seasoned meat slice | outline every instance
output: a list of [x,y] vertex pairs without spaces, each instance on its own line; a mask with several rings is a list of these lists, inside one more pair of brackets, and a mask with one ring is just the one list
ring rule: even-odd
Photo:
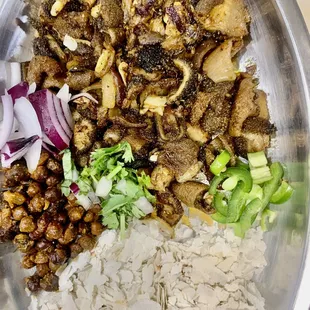
[[73,72],[68,73],[66,80],[65,78],[65,83],[67,83],[71,89],[79,91],[89,86],[94,80],[95,76],[93,71],[87,70],[89,71],[79,72]]
[[158,216],[166,221],[169,225],[173,226],[177,224],[183,215],[184,211],[181,204],[175,196],[170,192],[166,191],[167,192],[159,193],[156,195],[157,201],[156,205],[158,212]]
[[74,130],[73,143],[77,153],[78,154],[84,153],[90,149],[95,141],[96,135],[96,127],[93,122],[87,119],[82,119],[82,120],[76,123],[74,127]]
[[241,135],[243,124],[246,119],[251,116],[257,116],[259,113],[259,109],[258,105],[254,102],[255,94],[255,86],[252,77],[247,77],[242,80],[239,87],[234,104],[233,105],[229,128],[229,134],[234,137],[237,137]]
[[110,28],[115,28],[122,27],[124,16],[124,14],[121,5],[121,1],[119,0],[100,0],[101,8],[101,16],[103,20],[104,24],[105,27]]
[[160,192],[164,192],[166,189],[170,184],[174,178],[174,172],[168,168],[162,165],[157,165],[153,171],[152,170],[151,179],[152,188]]
[[269,113],[267,101],[267,96],[265,92],[261,90],[256,90],[256,97],[255,102],[258,106],[260,111],[258,117],[268,120],[269,120]]
[[199,171],[201,167],[201,163],[198,160],[199,145],[195,142],[186,138],[181,139],[181,140],[173,142],[169,142],[164,145],[164,149],[158,157],[158,163],[163,165],[167,167],[174,172],[176,178],[178,182],[184,182],[189,180],[193,178]]
[[199,16],[204,17],[206,17],[214,7],[224,2],[224,0],[198,0],[198,2],[195,7],[195,10]]
[[88,118],[92,120],[96,120],[97,118],[97,104],[93,101],[88,98],[84,97],[80,97],[76,99],[75,98],[74,103],[76,103],[76,109],[83,117]]
[[190,182],[180,183],[173,183],[172,188],[172,190],[175,196],[182,202],[187,206],[190,207],[197,208],[204,211],[206,210],[205,206],[206,208],[205,202],[203,198],[208,189],[208,186],[199,182],[189,181]]

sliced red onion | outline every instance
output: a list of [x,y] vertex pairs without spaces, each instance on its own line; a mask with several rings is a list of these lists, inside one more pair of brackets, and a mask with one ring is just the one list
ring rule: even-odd
[[85,97],[94,102],[97,104],[98,104],[98,101],[92,96],[88,93],[82,93],[72,96],[71,100],[69,101],[72,101],[81,97]]
[[40,159],[42,147],[42,139],[39,139],[33,143],[30,147],[26,154],[25,153],[24,157],[26,161],[29,172],[31,173],[36,170],[37,167]]
[[3,168],[9,168],[13,162],[22,158],[28,151],[30,146],[28,145],[29,146],[25,147],[18,152],[13,155],[10,157],[9,155],[5,154],[1,154],[1,164]]
[[19,138],[14,140],[8,141],[4,147],[3,146],[2,152],[7,154],[10,155],[10,156],[19,151],[23,148],[33,144],[35,141],[39,139],[39,136],[36,136],[38,135],[27,138]]
[[67,123],[71,129],[72,131],[74,127],[74,123],[72,115],[68,102],[62,101],[61,99],[61,103],[62,111],[66,119]]
[[29,87],[29,89],[27,95],[27,96],[35,92],[37,87],[36,83],[34,81]]
[[34,108],[27,98],[23,97],[19,98],[15,101],[14,109],[15,115],[15,116],[18,121],[19,122],[21,131],[25,134],[25,138],[29,138],[33,136],[39,136],[39,138],[42,138],[42,130],[39,122],[38,117]]
[[78,194],[80,190],[78,185],[76,183],[72,183],[70,186],[70,189],[74,195],[77,195]]
[[20,131],[15,131],[17,132],[12,132],[9,138],[9,141],[15,140],[23,138],[25,138],[25,137],[24,133]]
[[6,143],[9,138],[12,131],[14,121],[14,117],[13,102],[12,97],[9,95],[3,95],[2,97],[1,95],[3,110],[3,119],[1,123],[0,130],[0,149],[4,148],[3,147]]
[[38,116],[39,121],[43,130],[46,135],[55,146],[57,149],[62,150],[66,149],[70,143],[70,139],[67,135],[59,122],[57,117],[53,99],[53,94],[48,90],[42,90],[28,96]]
[[15,102],[15,100],[21,97],[26,97],[28,93],[29,89],[29,86],[27,82],[22,82],[14,86],[8,90],[8,94],[11,95],[13,102]]
[[55,146],[46,135],[43,131],[42,136],[43,143],[44,141],[45,143],[50,145],[54,147],[55,147]]
[[62,106],[61,101],[58,97],[53,94],[52,96],[54,104],[55,109],[56,111],[56,115],[61,126],[64,130],[67,136],[71,139],[73,133],[66,119]]
[[57,156],[59,154],[59,150],[57,149],[53,146],[49,144],[47,144],[43,139],[42,144],[42,146],[43,148],[54,156]]
[[19,131],[19,123],[16,118],[15,116],[14,118],[12,130],[12,134],[16,132],[17,131]]
[[64,84],[62,88],[59,91],[56,96],[61,100],[68,103],[71,99],[71,95],[72,96],[70,92],[69,91],[69,86],[66,84]]

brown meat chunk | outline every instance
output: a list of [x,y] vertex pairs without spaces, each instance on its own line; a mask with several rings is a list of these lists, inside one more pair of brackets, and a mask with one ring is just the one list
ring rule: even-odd
[[168,168],[162,165],[157,165],[153,171],[152,170],[151,179],[152,188],[160,192],[164,192],[166,189],[170,184],[174,178],[174,172]]
[[73,101],[76,103],[76,108],[79,113],[84,117],[93,120],[97,120],[97,104],[93,101],[88,98],[84,97],[81,97]]
[[87,70],[89,71],[79,72],[69,72],[65,80],[65,83],[67,83],[71,89],[78,91],[80,91],[85,88],[92,84],[92,83],[94,80],[95,76],[93,71]]
[[75,147],[78,154],[84,153],[90,149],[95,141],[96,135],[96,126],[90,120],[86,119],[82,119],[82,120],[76,123],[74,127],[74,130],[73,143]]
[[101,16],[103,20],[104,24],[107,28],[115,28],[122,27],[124,16],[123,9],[122,11],[121,5],[121,1],[119,0],[100,0],[101,8]]
[[5,179],[4,182],[4,186],[9,187],[17,186],[18,185],[23,181],[28,181],[30,177],[30,175],[27,168],[24,163],[15,163],[10,169],[6,170],[5,171],[4,175]]
[[181,184],[179,183],[174,183],[172,186],[172,190],[175,196],[188,207],[192,207],[197,208],[201,210],[205,210],[205,205],[203,199],[204,194],[208,191],[208,186],[198,182],[190,181]]
[[269,120],[269,113],[267,101],[267,96],[265,92],[261,90],[256,90],[256,97],[255,102],[258,106],[260,111],[258,117],[262,118],[263,119]]
[[184,211],[180,203],[176,197],[170,192],[166,191],[166,192],[157,194],[156,197],[157,198],[156,207],[158,211],[158,216],[166,221],[169,225],[173,226],[177,224],[183,215]]
[[163,165],[167,167],[174,172],[175,175],[178,182],[184,182],[189,180],[193,178],[199,171],[201,167],[201,163],[198,162],[199,145],[195,142],[189,139],[185,138],[175,142],[169,142],[164,145],[164,150],[160,154],[158,158],[158,163]]
[[255,86],[253,81],[251,77],[249,77],[242,80],[239,87],[234,104],[233,105],[232,111],[229,128],[229,134],[234,137],[239,137],[241,135],[243,124],[246,119],[251,116],[257,116],[259,113],[259,108],[254,100],[255,96]]
[[223,0],[199,0],[195,7],[195,12],[196,10],[197,14],[203,17],[206,17],[214,7],[218,5],[223,3],[225,1]]

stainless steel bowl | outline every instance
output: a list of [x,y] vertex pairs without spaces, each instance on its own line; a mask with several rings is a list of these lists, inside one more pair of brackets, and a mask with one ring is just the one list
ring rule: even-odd
[[[308,288],[302,286],[310,275],[310,268],[307,264],[307,256],[310,264],[310,258],[308,251],[309,217],[309,145],[310,95],[309,91],[310,79],[310,45],[308,32],[297,4],[295,0],[246,0],[252,16],[251,34],[252,38],[241,58],[241,64],[244,65],[254,60],[257,64],[259,69],[260,87],[269,94],[269,103],[272,119],[277,128],[277,135],[272,144],[269,155],[275,160],[279,160],[287,165],[287,176],[296,188],[295,196],[289,203],[277,209],[279,214],[277,222],[273,230],[265,235],[265,239],[267,246],[266,257],[268,264],[263,274],[256,279],[259,287],[266,300],[266,310],[306,309],[309,305]],[[25,35],[15,22],[15,18],[22,14],[24,5],[22,0],[1,0],[0,5],[0,60],[14,61],[14,54],[21,50],[26,52],[20,53],[18,57],[26,60],[29,56],[29,42],[24,42]],[[0,245],[0,286],[5,289],[0,290],[0,303],[3,307],[9,302],[8,309],[26,309],[29,301],[24,292],[22,279],[24,275],[19,266],[19,257],[8,245]],[[5,84],[5,77],[0,73],[0,87]],[[304,274],[305,268],[309,269],[309,274]],[[22,49],[17,46],[23,45]]]

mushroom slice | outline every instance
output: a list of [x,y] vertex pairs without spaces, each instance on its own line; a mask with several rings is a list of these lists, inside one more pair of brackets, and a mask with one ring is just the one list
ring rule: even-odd
[[182,217],[184,213],[184,211],[181,204],[177,198],[170,192],[167,191],[163,193],[159,193],[156,195],[157,201],[156,205],[158,212],[158,216],[167,222],[170,226],[174,226],[179,222]]
[[96,76],[101,77],[103,77],[110,69],[114,62],[115,54],[115,53],[114,49],[110,48],[108,49],[104,49],[102,52],[102,53],[99,58],[95,68],[95,72]]
[[251,116],[255,116],[259,114],[259,110],[258,105],[254,102],[255,94],[255,90],[254,92],[255,87],[254,83],[251,77],[249,77],[242,80],[240,84],[239,89],[236,96],[235,102],[233,106],[232,111],[229,128],[229,134],[234,137],[238,137],[241,136],[243,124],[246,119]]
[[182,82],[177,91],[168,98],[168,102],[170,103],[174,103],[179,104],[185,102],[189,99],[194,97],[197,91],[198,81],[198,76],[196,72],[194,71],[189,63],[183,60],[179,59],[175,59],[174,62],[175,66],[183,73],[183,78]]
[[211,80],[212,80],[216,83],[228,81],[234,81],[236,78],[235,68],[232,61],[232,54],[233,40],[227,40],[223,43],[211,53],[203,63],[203,70]]
[[173,180],[174,179],[174,175],[173,171],[163,165],[157,165],[152,172],[151,176],[151,180],[152,188],[160,192],[164,192]]
[[175,196],[183,203],[188,207],[196,208],[205,211],[205,202],[203,198],[206,193],[208,189],[208,186],[202,183],[191,181],[183,183],[173,183],[172,186],[172,190]]

